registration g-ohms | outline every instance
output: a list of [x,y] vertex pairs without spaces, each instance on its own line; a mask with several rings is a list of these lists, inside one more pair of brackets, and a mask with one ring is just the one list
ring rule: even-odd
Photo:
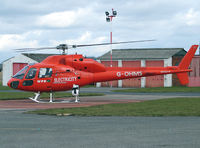
[[116,76],[117,75],[119,77],[121,77],[122,73],[121,75],[121,72],[117,72]]

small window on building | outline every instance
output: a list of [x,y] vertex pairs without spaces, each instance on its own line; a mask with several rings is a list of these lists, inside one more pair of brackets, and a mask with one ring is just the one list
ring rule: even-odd
[[52,76],[52,68],[40,68],[39,75],[38,77],[41,78],[48,78]]
[[37,69],[35,68],[30,68],[30,69],[27,74],[25,78],[28,79],[33,79],[35,77]]

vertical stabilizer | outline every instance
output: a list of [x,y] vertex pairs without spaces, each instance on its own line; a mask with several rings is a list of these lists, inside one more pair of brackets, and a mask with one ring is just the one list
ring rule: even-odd
[[176,74],[181,84],[181,85],[185,85],[189,83],[189,80],[187,72],[183,73],[178,73]]
[[182,60],[178,67],[180,68],[178,69],[188,69],[189,66],[196,51],[198,47],[198,45],[192,45],[188,52],[187,53]]
[[[178,67],[180,70],[184,70],[188,69],[189,66],[196,51],[198,47],[198,45],[192,45],[188,52],[187,53],[182,60]],[[177,76],[179,80],[182,85],[185,85],[189,83],[189,80],[187,72],[183,72],[185,73],[177,73]]]

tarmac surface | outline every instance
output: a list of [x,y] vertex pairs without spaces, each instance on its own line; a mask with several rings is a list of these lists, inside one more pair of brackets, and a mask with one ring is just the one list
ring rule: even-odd
[[[49,103],[49,99],[45,99],[41,100],[41,103],[37,103],[29,99],[21,100],[10,100],[0,101],[0,109],[41,109],[60,108],[64,108],[81,107],[85,107],[99,105],[105,104],[122,103],[131,103],[152,100],[169,98],[188,97],[199,97],[200,93],[149,93],[114,93],[112,92],[108,89],[104,91],[104,87],[103,89],[96,88],[98,89],[94,89],[90,91],[92,92],[99,93],[103,93],[106,95],[104,96],[98,96],[84,97],[80,97],[80,101],[79,103],[75,103],[75,98],[71,97],[65,98],[58,98],[54,99],[54,103]],[[87,93],[89,89],[86,89],[81,92],[83,93]],[[99,89],[101,91],[97,92],[95,92]]]
[[[94,92],[105,93],[105,96],[89,97],[81,97],[81,103],[75,103],[70,102],[66,103],[44,103],[35,103],[28,99],[26,100],[0,101],[0,148],[53,148],[57,147],[62,148],[107,148],[189,148],[187,147],[196,148],[200,148],[200,117],[94,117],[52,116],[25,114],[24,112],[34,109],[65,107],[81,107],[100,104],[117,103],[125,103],[167,98],[176,97],[199,97],[200,93],[133,93],[114,93],[110,91],[110,89],[89,88],[81,90],[83,92]],[[67,98],[69,101],[74,98]],[[66,98],[64,98],[60,100],[65,100]]]
[[74,98],[63,98],[55,99],[53,103],[49,103],[49,100],[45,99],[46,100],[42,100],[42,103],[38,103],[34,102],[33,101],[28,99],[24,100],[10,100],[0,101],[0,109],[41,109],[60,108],[65,108],[82,107],[86,107],[105,104],[124,103],[139,102],[142,102],[138,100],[124,99],[112,99],[108,97],[104,96],[105,97],[100,96],[102,97],[95,96],[97,97],[81,97],[80,99],[81,101],[77,103],[74,102]]
[[24,114],[22,110],[0,110],[0,147],[3,148],[95,148],[166,148],[200,148],[200,142],[199,137],[200,135],[200,117],[74,117],[70,116],[66,117],[48,116],[40,115]]
[[[200,93],[130,93],[116,92],[112,92],[112,90],[121,89],[125,89],[123,88],[96,88],[90,87],[92,88],[81,88],[80,94],[81,93],[102,93],[106,96],[102,96],[80,97],[80,102],[78,103],[74,103],[74,99],[73,97],[65,98],[55,98],[54,103],[50,103],[48,102],[49,100],[48,99],[42,100],[42,103],[36,103],[29,99],[21,100],[12,100],[0,101],[0,109],[33,109],[31,110],[38,109],[61,108],[82,107],[86,107],[90,106],[106,104],[117,103],[129,103],[145,101],[150,100],[161,99],[179,97],[199,97]],[[0,92],[6,91],[11,93],[17,90],[1,90]],[[72,91],[67,91],[70,92]]]

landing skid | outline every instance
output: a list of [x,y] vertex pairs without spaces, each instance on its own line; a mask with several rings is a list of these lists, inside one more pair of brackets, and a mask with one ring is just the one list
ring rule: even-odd
[[79,97],[77,96],[79,95],[74,96],[75,98],[75,100],[54,100],[54,97],[52,91],[50,94],[49,100],[41,100],[40,97],[41,93],[40,92],[36,92],[34,97],[30,97],[28,98],[37,103],[79,103],[80,101]]
[[[41,101],[40,98],[40,92],[36,93],[35,92],[35,97],[34,98],[30,97],[28,98],[35,102],[40,103],[46,103],[48,102],[46,101]],[[50,96],[50,100],[48,101],[49,103],[53,103],[53,94],[51,91]]]
[[80,102],[80,100],[78,96],[75,96],[75,101],[73,102],[78,103]]
[[40,92],[36,93],[35,92],[35,97],[34,98],[30,97],[28,98],[35,102],[39,103],[41,101],[37,100],[40,98]]
[[79,85],[77,85],[73,84],[72,93],[72,94],[75,98],[75,103],[79,103],[80,102],[79,95]]

